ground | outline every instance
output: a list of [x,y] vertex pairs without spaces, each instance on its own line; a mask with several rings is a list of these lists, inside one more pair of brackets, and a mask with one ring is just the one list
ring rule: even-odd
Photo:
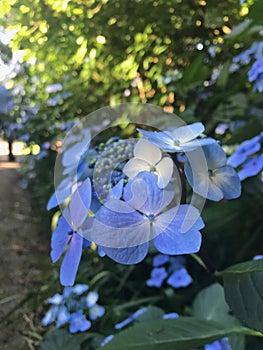
[[[14,162],[10,163],[1,161],[0,166],[0,262],[1,265],[0,274],[0,346],[1,350],[13,350],[35,349],[37,344],[38,334],[35,327],[39,327],[40,321],[41,313],[36,317],[36,313],[34,313],[34,308],[38,308],[33,301],[37,299],[49,279],[51,272],[49,254],[49,233],[40,231],[41,225],[37,222],[36,215],[30,204],[29,194],[19,186],[20,176],[18,169],[18,164]],[[18,304],[25,299],[29,299],[21,306]],[[9,314],[14,309],[16,310]]]

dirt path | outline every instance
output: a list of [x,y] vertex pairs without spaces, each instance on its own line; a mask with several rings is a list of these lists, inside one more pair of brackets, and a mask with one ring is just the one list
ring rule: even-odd
[[34,349],[34,342],[30,340],[34,331],[34,323],[32,310],[27,303],[19,308],[7,318],[3,317],[32,291],[36,292],[41,289],[48,280],[48,276],[51,272],[49,258],[49,244],[48,233],[44,232],[40,232],[34,213],[30,205],[28,194],[19,185],[19,175],[16,163],[0,162],[0,317],[1,321],[0,328],[0,349],[17,350]]

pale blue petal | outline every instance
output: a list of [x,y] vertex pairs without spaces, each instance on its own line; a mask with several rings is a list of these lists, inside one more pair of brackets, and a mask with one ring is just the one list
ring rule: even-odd
[[73,235],[67,251],[62,262],[60,272],[60,281],[63,286],[73,286],[75,281],[75,279],[80,261],[82,253],[83,239],[83,237],[76,233],[73,234]]
[[90,308],[96,304],[99,298],[99,295],[97,291],[92,291],[90,292],[89,292],[85,299],[87,307]]
[[152,214],[156,214],[160,212],[164,208],[163,203],[167,201],[165,201],[166,191],[159,188],[158,183],[158,176],[150,172],[142,172],[126,185],[123,196],[124,200],[128,202],[133,208],[142,212],[147,215]]
[[63,300],[63,296],[61,294],[57,293],[52,297],[48,299],[48,302],[51,304],[56,305],[60,305]]
[[89,316],[92,321],[103,316],[105,312],[105,308],[104,307],[97,304],[96,304],[90,308],[89,312]]
[[208,169],[213,169],[211,170],[225,166],[227,161],[226,155],[224,151],[221,147],[217,142],[212,143],[203,147],[202,148],[204,152],[208,167]]
[[204,225],[204,224],[201,218],[195,219],[191,222],[186,223],[186,226],[190,227],[188,231],[183,233],[183,225],[185,225],[185,220],[190,207],[187,205],[180,205],[180,207],[175,210],[174,208],[158,216],[155,220],[152,228],[153,234],[154,239],[153,239],[155,247],[163,254],[175,255],[190,254],[199,251],[201,244],[202,237],[199,231]]
[[235,171],[231,166],[225,166],[214,171],[214,175],[211,178],[215,185],[222,190],[225,199],[233,199],[239,197],[241,194],[241,185],[240,180],[238,175]]
[[51,196],[47,204],[47,210],[53,209],[54,208],[63,203],[71,194],[71,187],[67,187],[59,191],[58,188],[55,193]]
[[112,199],[109,201],[105,202],[104,206],[99,209],[95,216],[96,221],[98,221],[103,224],[113,227],[118,228],[124,228],[132,226],[136,226],[144,222],[143,216],[137,212],[127,203],[121,200],[116,199]]
[[76,229],[82,225],[88,214],[89,208],[90,210],[91,198],[92,191],[91,186],[91,182],[89,178],[87,178],[76,190],[73,194],[70,201],[69,206],[70,215],[74,229]]
[[89,286],[85,284],[76,284],[73,288],[73,292],[77,295],[81,295],[89,289]]
[[42,321],[42,325],[45,326],[50,325],[56,318],[58,313],[59,307],[56,305],[53,306],[48,310],[46,314],[43,318]]
[[59,309],[57,317],[57,321],[56,326],[58,328],[64,324],[69,321],[71,315],[70,314],[65,306],[61,306]]
[[131,264],[136,264],[142,261],[146,256],[148,252],[148,242],[143,244],[142,244],[135,247],[121,248],[114,248],[102,247],[104,252],[113,260],[117,262],[118,263],[130,265]]
[[64,167],[69,167],[73,165],[77,165],[79,161],[82,154],[87,151],[88,148],[90,143],[91,137],[91,135],[89,131],[88,132],[84,139],[80,142],[64,150],[62,156],[62,163]]
[[57,262],[61,256],[67,244],[71,237],[72,229],[69,225],[64,216],[60,216],[58,220],[57,226],[53,232],[51,242],[51,258],[53,262]]
[[174,140],[173,139],[168,133],[164,132],[146,131],[138,128],[137,130],[143,134],[143,137],[154,145],[161,149],[165,151],[172,152],[176,152],[180,150],[176,148],[174,144]]
[[179,144],[184,144],[198,137],[205,129],[204,125],[201,123],[199,122],[188,125],[179,127],[175,129],[171,132],[175,140],[179,141],[181,143]]
[[111,199],[120,199],[122,195],[124,183],[124,181],[122,178],[110,191],[107,197],[107,201]]

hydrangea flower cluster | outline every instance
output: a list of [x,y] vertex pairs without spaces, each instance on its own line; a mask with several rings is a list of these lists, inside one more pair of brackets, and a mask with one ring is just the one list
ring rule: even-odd
[[[204,226],[199,210],[187,201],[189,196],[181,196],[181,178],[186,177],[195,194],[214,201],[237,198],[241,191],[240,180],[233,167],[227,164],[227,159],[223,150],[215,140],[203,136],[204,128],[203,123],[195,123],[188,126],[182,126],[164,131],[150,131],[138,129],[142,136],[139,140],[113,137],[106,142],[94,145],[95,141],[91,139],[90,130],[82,130],[82,136],[66,139],[61,157],[61,163],[64,175],[47,205],[48,210],[59,205],[62,212],[52,236],[51,245],[51,257],[54,263],[64,254],[61,266],[60,277],[62,285],[73,285],[80,261],[83,249],[88,248],[93,241],[96,245],[100,256],[106,255],[120,264],[135,264],[140,262],[146,257],[150,244],[157,252],[168,255],[180,255],[198,252],[202,241],[200,231]],[[177,161],[181,162],[180,168]]]
[[[84,332],[91,327],[91,322],[103,316],[105,312],[105,308],[97,303],[99,296],[98,292],[92,291],[87,292],[89,289],[88,285],[84,284],[77,284],[73,287],[65,287],[62,295],[57,293],[47,301],[52,305],[42,320],[43,326],[47,326],[56,321],[56,328],[59,328],[67,323],[69,324],[69,329],[70,333]],[[85,314],[88,314],[89,318],[88,320]]]
[[263,159],[262,148],[261,144],[263,140],[263,131],[260,134],[250,139],[243,142],[239,145],[235,151],[228,159],[227,164],[239,169],[238,174],[241,181],[242,181],[249,177],[257,175],[262,171],[263,167]]
[[249,82],[253,82],[254,84],[253,88],[254,90],[259,92],[263,92],[263,42],[261,41],[262,42],[257,42],[253,43],[251,47],[238,55],[233,59],[233,63],[230,68],[230,72],[233,72],[238,70],[241,64],[242,65],[248,65],[251,61],[252,57],[254,58],[254,62],[253,62],[252,66],[248,72],[248,78]]
[[160,288],[166,279],[167,284],[175,288],[179,288],[186,287],[192,283],[192,279],[185,267],[185,258],[182,256],[175,257],[171,257],[167,255],[161,254],[157,254],[153,259],[153,268],[151,272],[151,277],[146,282],[147,286],[152,287]]

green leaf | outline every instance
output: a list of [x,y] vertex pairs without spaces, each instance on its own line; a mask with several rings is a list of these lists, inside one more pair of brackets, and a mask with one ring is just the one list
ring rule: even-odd
[[180,317],[177,319],[157,320],[146,323],[139,323],[134,326],[127,329],[115,336],[113,340],[104,347],[105,350],[160,350],[185,350],[195,348],[233,334],[249,334],[251,330],[238,326],[222,325],[216,322],[204,320],[192,317]]
[[[228,305],[225,300],[224,289],[220,284],[214,284],[202,290],[197,296],[193,304],[193,314],[197,317],[208,320],[212,320],[220,323],[220,324],[236,326],[240,325],[239,321],[234,317],[229,314],[230,310]],[[229,341],[231,345],[231,350],[244,350],[245,343],[245,339],[243,335],[237,335],[229,337]]]
[[228,82],[229,78],[229,69],[231,64],[231,60],[228,60],[223,66],[220,72],[220,74],[217,80],[216,84],[219,88],[224,89],[226,86]]
[[159,319],[162,319],[163,314],[164,316],[164,312],[161,308],[154,306],[149,306],[148,308],[147,306],[147,311],[142,314],[142,315],[137,318],[137,321],[143,322],[147,322]]
[[216,321],[222,323],[226,322],[231,323],[235,323],[233,319],[229,314],[229,307],[225,300],[224,293],[224,288],[218,284],[214,284],[202,290],[197,296],[193,304],[193,312],[194,316],[198,317],[203,319]]
[[249,14],[249,18],[253,19],[255,23],[257,23],[262,24],[262,20],[263,6],[263,1],[261,0],[254,0],[254,3],[250,9]]
[[81,344],[86,340],[92,337],[96,334],[92,333],[80,333],[73,335],[69,334],[66,330],[62,329],[53,329],[46,333],[43,340],[40,345],[39,350],[72,350],[72,349],[76,350],[80,350],[81,348]]
[[219,274],[223,277],[224,282],[226,299],[231,309],[241,322],[250,327],[263,333],[263,317],[262,319],[263,311],[263,261],[259,260],[260,261],[251,261],[235,265],[228,268]]
[[209,70],[205,64],[204,63],[204,54],[200,53],[194,60],[185,70],[182,79],[183,84],[189,85],[189,87],[194,86],[194,85],[204,81],[208,76],[209,74]]

